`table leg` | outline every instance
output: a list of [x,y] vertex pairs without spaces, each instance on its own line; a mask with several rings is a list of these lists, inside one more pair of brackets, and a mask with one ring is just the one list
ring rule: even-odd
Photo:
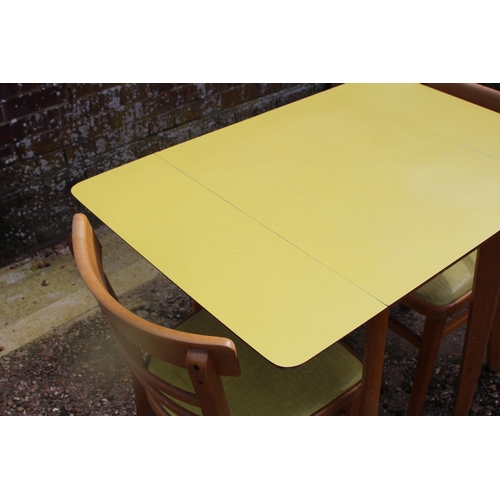
[[384,359],[387,332],[389,315],[389,308],[387,308],[369,321],[366,327],[363,362],[363,378],[361,392],[360,415],[377,415],[379,403]]
[[482,244],[478,252],[472,298],[469,314],[459,375],[457,392],[455,398],[454,415],[468,415],[484,358],[500,294],[500,231]]

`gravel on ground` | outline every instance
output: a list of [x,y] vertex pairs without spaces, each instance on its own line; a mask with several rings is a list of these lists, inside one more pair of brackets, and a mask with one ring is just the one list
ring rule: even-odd
[[[0,358],[0,415],[135,415],[134,394],[130,375],[110,335],[102,314],[98,312],[92,316],[36,340]],[[379,415],[405,415],[411,389],[418,350],[389,330],[388,334]],[[172,327],[191,311],[191,300],[169,280],[161,276],[144,284],[121,297],[122,303],[137,314],[156,323]],[[423,415],[451,415],[465,326],[443,340],[424,409]],[[492,373],[483,366],[470,415],[500,415],[500,372]],[[421,328],[424,319],[415,312],[399,306],[392,311],[398,318],[409,326]],[[346,344],[362,355],[364,326],[346,336]]]

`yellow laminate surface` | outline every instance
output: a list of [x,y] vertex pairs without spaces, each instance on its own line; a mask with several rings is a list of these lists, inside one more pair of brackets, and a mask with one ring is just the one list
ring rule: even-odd
[[500,159],[500,143],[498,129],[499,114],[494,111],[482,107],[428,87],[424,85],[408,84],[376,84],[368,86],[360,84],[350,84],[342,86],[342,93],[349,97],[399,117],[476,150]]
[[343,85],[174,147],[84,181],[73,188],[73,194],[122,238],[257,351],[276,365],[291,367],[303,363],[472,250],[500,229],[500,163],[496,145],[500,142],[500,116],[420,85]]
[[[493,137],[500,141],[500,115],[489,113],[465,102],[420,85],[344,85],[157,153],[159,157],[313,258],[384,303],[391,304],[473,249],[500,229],[500,162],[494,156]],[[453,116],[438,122],[426,119],[420,105],[437,116]],[[466,133],[461,130],[460,123],[470,123],[470,119],[478,122],[478,131],[468,125]],[[487,141],[480,126],[484,118],[488,124]],[[448,122],[455,124],[450,131]]]
[[263,356],[279,366],[292,367],[308,360],[384,309],[384,305],[305,253],[155,155],[151,155],[77,184],[72,191],[74,196],[148,260]]

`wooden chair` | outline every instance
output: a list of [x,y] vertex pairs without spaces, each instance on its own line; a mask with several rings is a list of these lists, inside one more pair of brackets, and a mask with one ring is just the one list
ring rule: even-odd
[[159,326],[135,315],[120,304],[103,270],[101,246],[86,216],[77,213],[73,220],[71,247],[80,274],[102,309],[113,337],[126,361],[131,373],[135,391],[138,415],[196,415],[329,415],[342,413],[356,414],[359,408],[363,365],[360,359],[339,342],[301,366],[287,371],[274,366],[247,345],[205,310],[200,308],[179,326],[182,331]]
[[500,91],[493,89],[477,83],[427,83],[425,85],[448,94],[500,113]]
[[[434,368],[441,340],[465,323],[468,317],[468,307],[471,301],[476,257],[476,251],[467,256],[398,302],[426,317],[422,334],[418,335],[393,317],[389,318],[389,327],[420,350],[407,414],[416,416],[421,414]],[[425,84],[431,87],[495,111],[500,112],[500,92],[475,83],[464,84]],[[487,360],[490,370],[500,370],[500,310],[493,331],[498,333],[490,337]]]

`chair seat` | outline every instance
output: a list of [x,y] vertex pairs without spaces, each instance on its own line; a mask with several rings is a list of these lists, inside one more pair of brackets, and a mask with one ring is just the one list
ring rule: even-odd
[[[186,332],[230,338],[235,343],[241,368],[241,375],[237,377],[223,377],[223,383],[231,415],[311,415],[352,387],[362,379],[362,362],[338,342],[298,368],[282,369],[272,364],[241,340],[207,311],[201,310],[179,325],[179,329]],[[187,371],[165,363],[152,357],[148,369],[157,376],[186,390],[192,391],[192,386]],[[195,413],[200,414],[199,408],[189,407]]]
[[412,293],[416,296],[432,304],[439,306],[450,304],[467,292],[472,289],[477,251],[474,251]]

